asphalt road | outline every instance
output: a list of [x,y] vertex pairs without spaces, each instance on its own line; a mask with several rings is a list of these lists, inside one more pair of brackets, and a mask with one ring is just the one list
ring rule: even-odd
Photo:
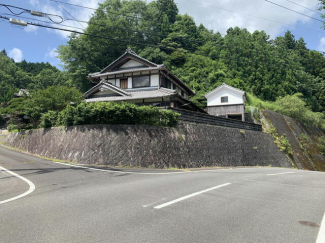
[[[0,242],[43,242],[174,242],[267,243],[309,243],[324,243],[317,240],[325,210],[325,173],[275,168],[248,168],[205,170],[186,172],[138,170],[114,171],[90,169],[59,164],[0,147],[0,165],[2,169],[0,173]],[[31,185],[9,172],[17,173],[35,186],[35,190],[19,199],[13,200],[29,190]]]

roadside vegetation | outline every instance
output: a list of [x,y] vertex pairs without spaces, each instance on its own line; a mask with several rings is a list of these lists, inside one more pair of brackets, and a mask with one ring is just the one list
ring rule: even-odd
[[138,106],[134,104],[128,103],[98,102],[88,104],[83,102],[77,106],[69,105],[60,112],[50,111],[42,115],[39,126],[45,128],[55,126],[66,126],[90,124],[121,124],[144,125],[158,126],[173,127],[177,125],[180,114],[169,110],[163,110],[156,107],[148,106]]
[[254,95],[250,93],[247,93],[247,106],[252,106],[257,108],[260,110],[271,110],[290,117],[296,119],[300,121],[304,124],[322,128],[325,129],[325,117],[324,113],[318,112],[313,112],[303,99],[303,95],[301,93],[297,93],[293,95],[287,95],[283,97],[278,97],[275,102],[269,101],[264,101],[258,98]]
[[[88,104],[82,100],[82,94],[76,89],[63,86],[51,86],[43,90],[35,90],[29,95],[25,95],[20,98],[13,99],[4,105],[0,111],[0,115],[6,117],[9,131],[24,130],[28,129],[45,128],[56,126],[65,126],[91,124],[131,124],[161,126],[172,127],[177,125],[179,114],[171,111],[162,110],[156,107],[146,106],[138,106],[134,104],[126,103],[116,103],[108,102],[104,103],[98,102]],[[4,122],[4,118],[0,118],[0,123]]]
[[[0,110],[8,108],[8,101],[11,108],[22,109],[20,101],[12,100],[13,94],[20,89],[28,89],[33,95],[50,87],[63,87],[74,88],[82,93],[89,89],[92,85],[87,78],[88,73],[98,72],[120,56],[125,50],[129,46],[141,56],[158,64],[164,64],[197,94],[190,99],[201,108],[206,108],[205,94],[223,83],[236,87],[248,93],[248,104],[257,108],[272,110],[299,120],[306,124],[324,128],[325,100],[325,58],[323,53],[308,49],[303,38],[296,38],[289,30],[283,35],[273,39],[264,31],[255,31],[251,33],[247,29],[238,27],[230,28],[224,33],[214,32],[201,24],[197,26],[193,18],[187,14],[180,14],[176,3],[172,0],[156,0],[149,3],[143,0],[122,1],[118,0],[107,0],[100,4],[91,17],[85,32],[89,34],[109,33],[110,40],[83,35],[71,34],[67,43],[58,47],[57,54],[63,65],[63,72],[48,63],[31,63],[24,60],[18,64],[8,57],[5,50],[0,51]],[[36,106],[34,111],[29,110],[26,114],[30,117],[32,124],[40,119],[40,115],[49,111],[58,112],[59,108],[45,110],[41,107]],[[125,18],[125,12],[129,15],[142,16],[139,18]],[[125,35],[130,43],[114,40],[114,38],[125,40]],[[324,8],[325,4],[324,0],[320,0],[320,9]],[[3,114],[10,114],[6,111],[0,111]]]

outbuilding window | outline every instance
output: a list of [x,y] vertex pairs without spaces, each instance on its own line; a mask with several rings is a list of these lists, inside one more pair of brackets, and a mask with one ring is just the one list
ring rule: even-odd
[[149,87],[150,85],[150,76],[141,76],[137,77],[133,77],[132,87],[134,88],[145,87]]
[[225,97],[221,97],[221,103],[228,103],[228,96],[223,96]]

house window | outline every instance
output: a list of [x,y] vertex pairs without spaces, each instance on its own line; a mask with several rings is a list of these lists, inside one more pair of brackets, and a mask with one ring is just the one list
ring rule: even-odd
[[225,97],[221,97],[221,103],[228,103],[228,96],[223,96]]
[[168,88],[166,89],[171,89],[172,82],[166,78],[164,77],[162,77],[162,82],[161,87]]
[[181,94],[181,96],[185,97],[184,96],[184,91],[182,89]]
[[133,77],[132,87],[134,88],[145,87],[149,87],[150,85],[150,76],[142,76],[138,77]]

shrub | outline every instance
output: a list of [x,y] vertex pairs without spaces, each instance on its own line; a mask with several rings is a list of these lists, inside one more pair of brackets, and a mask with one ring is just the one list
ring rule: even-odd
[[6,123],[5,119],[0,115],[0,127],[4,126]]
[[100,102],[96,102],[88,104],[83,102],[76,107],[68,106],[58,114],[57,125],[66,126],[88,124],[135,124],[142,125],[163,126],[172,127],[177,125],[180,114],[170,111],[162,110],[156,107],[148,106],[142,106],[140,107],[134,104],[126,103]]
[[9,124],[7,128],[9,132],[14,132],[19,130],[19,126],[15,124]]
[[292,148],[290,143],[285,135],[285,134],[279,137],[276,137],[276,139],[275,143],[277,144],[281,151],[285,152],[286,154],[291,155],[293,154]]
[[325,137],[323,136],[321,136],[318,140],[318,141],[317,145],[321,153],[321,154],[325,155]]
[[58,116],[58,112],[54,111],[48,111],[48,112],[43,114],[40,119],[40,122],[39,127],[42,128],[48,128],[56,125],[56,123]]
[[307,106],[305,101],[301,98],[304,96],[300,93],[297,93],[293,95],[289,95],[282,97],[278,97],[276,101],[274,102],[263,101],[258,98],[252,94],[247,93],[247,105],[250,105],[262,110],[271,110],[290,117],[298,120],[306,124],[307,124],[325,129],[325,115],[319,112],[314,112]]
[[277,109],[275,111],[288,116],[295,119],[299,120],[304,123],[319,127],[323,127],[324,125],[324,114],[317,112],[313,112],[306,104],[302,99],[302,93],[298,93],[293,95],[288,95],[284,97],[280,97],[276,100],[275,104],[277,105]]

